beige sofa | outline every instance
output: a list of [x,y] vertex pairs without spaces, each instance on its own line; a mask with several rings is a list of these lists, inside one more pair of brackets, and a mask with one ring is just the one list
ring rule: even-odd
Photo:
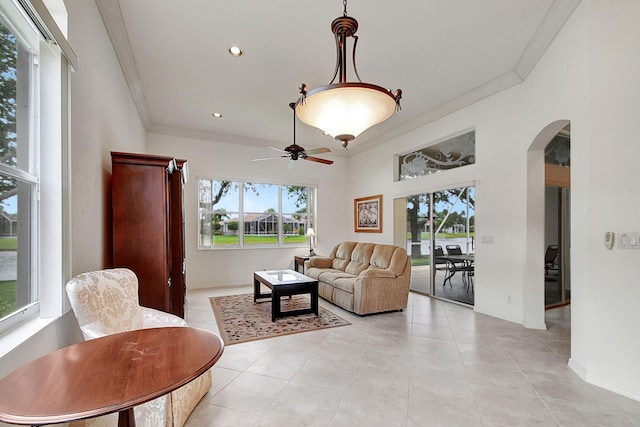
[[334,247],[328,257],[313,256],[305,262],[305,275],[319,280],[319,296],[345,309],[361,315],[388,311],[401,310],[407,307],[411,273],[411,261],[404,248],[391,245],[345,241]]

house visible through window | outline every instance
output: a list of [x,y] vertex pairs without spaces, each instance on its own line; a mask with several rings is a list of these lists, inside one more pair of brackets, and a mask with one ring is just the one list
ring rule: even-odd
[[199,249],[229,247],[306,245],[306,228],[313,225],[314,212],[315,188],[304,186],[205,179],[199,178],[198,182],[199,200]]

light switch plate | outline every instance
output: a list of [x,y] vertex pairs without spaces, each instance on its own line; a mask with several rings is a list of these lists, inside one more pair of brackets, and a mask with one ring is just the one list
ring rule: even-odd
[[618,248],[623,249],[640,249],[640,233],[632,232],[618,232]]

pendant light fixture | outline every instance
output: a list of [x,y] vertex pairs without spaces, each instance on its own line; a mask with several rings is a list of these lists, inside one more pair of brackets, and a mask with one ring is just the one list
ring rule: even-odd
[[[358,38],[355,34],[358,28],[357,20],[347,15],[347,1],[343,0],[344,11],[342,16],[332,20],[331,29],[335,38],[337,54],[335,71],[333,78],[329,84],[308,91],[306,84],[301,83],[299,88],[301,96],[297,101],[295,111],[299,119],[304,123],[317,128],[334,137],[346,149],[349,143],[365,130],[391,117],[395,111],[399,110],[402,91],[399,89],[394,92],[373,84],[362,82],[358,73],[355,61],[355,55]],[[358,82],[347,82],[347,40],[350,36],[353,40],[352,57],[353,69]],[[334,83],[337,77],[339,82]]]

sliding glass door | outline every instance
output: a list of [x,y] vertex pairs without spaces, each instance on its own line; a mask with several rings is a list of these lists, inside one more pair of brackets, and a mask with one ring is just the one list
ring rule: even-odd
[[408,196],[406,199],[406,219],[405,240],[407,247],[407,252],[411,256],[412,266],[411,290],[424,294],[431,294],[431,281],[432,281],[430,264],[431,258],[431,240],[430,217],[431,195],[427,193]]
[[[473,280],[475,276],[474,251],[475,187],[470,186],[429,193],[415,194],[395,201],[396,223],[395,242],[400,245],[404,241],[412,260],[412,269],[411,290],[417,292],[463,303],[473,305],[474,285]],[[406,216],[401,215],[402,205],[406,210]]]
[[433,193],[433,243],[434,253],[438,254],[433,261],[433,295],[442,298],[470,305],[474,305],[475,251],[474,231],[475,213],[475,187],[471,186],[445,190]]

